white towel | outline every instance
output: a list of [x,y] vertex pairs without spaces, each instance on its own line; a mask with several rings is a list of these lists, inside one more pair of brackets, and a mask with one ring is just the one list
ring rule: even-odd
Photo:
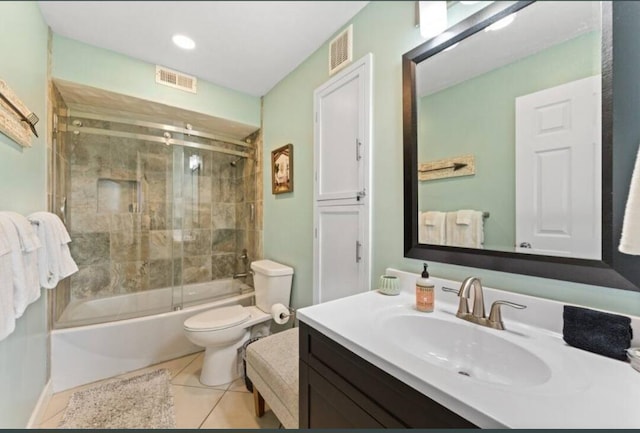
[[13,283],[13,275],[11,263],[11,247],[3,226],[0,224],[0,340],[2,340],[15,330],[15,315],[14,306]]
[[35,251],[23,252],[17,227],[13,222],[13,218],[9,216],[4,212],[0,212],[0,226],[3,230],[10,245],[11,249],[10,255],[13,280],[13,298],[15,319],[21,317],[29,304],[36,301],[40,296],[40,286],[38,280],[38,258],[37,253],[43,248],[39,248]]
[[419,244],[445,245],[445,213],[436,211],[427,211],[421,213],[419,217]]
[[476,211],[470,210],[461,210],[457,211],[456,223],[458,224],[467,225],[471,224],[473,216],[473,213]]
[[15,212],[5,211],[1,213],[11,219],[17,230],[22,252],[31,252],[41,247],[41,244],[30,222],[22,215]]
[[[446,217],[446,245],[451,246],[483,249],[484,236],[482,212],[478,211],[470,211],[470,218],[468,224],[458,224],[458,212],[447,212]],[[463,222],[468,214],[466,212],[462,218]]]
[[623,222],[622,233],[619,246],[619,251],[626,254],[635,255],[640,255],[640,149],[639,149],[634,168],[630,184],[630,188],[626,205]]
[[78,271],[77,265],[71,256],[69,249],[67,244],[71,241],[70,237],[64,225],[58,216],[52,213],[46,212],[37,212],[29,215],[28,219],[36,225],[37,234],[44,247],[39,250],[38,259],[38,268],[40,284],[43,288],[51,289],[55,288],[60,280]]

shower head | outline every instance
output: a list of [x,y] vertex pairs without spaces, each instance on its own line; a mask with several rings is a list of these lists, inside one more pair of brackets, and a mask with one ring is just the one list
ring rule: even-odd
[[237,162],[241,160],[242,158],[243,157],[239,157],[233,161],[230,162],[230,164],[232,167],[236,167],[237,166]]

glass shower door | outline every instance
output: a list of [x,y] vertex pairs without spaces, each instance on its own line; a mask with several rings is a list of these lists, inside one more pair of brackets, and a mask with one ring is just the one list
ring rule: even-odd
[[70,244],[71,252],[80,269],[68,280],[69,287],[64,290],[65,297],[56,296],[56,328],[107,322],[170,311],[173,306],[174,262],[174,202],[173,197],[174,149],[163,135],[163,129],[138,120],[127,112],[100,114],[97,108],[83,111],[71,107],[60,111],[58,123],[59,135],[65,140],[57,139],[56,157],[65,163],[67,168],[58,170],[56,183],[62,185],[55,194],[66,198],[66,224],[72,240]]

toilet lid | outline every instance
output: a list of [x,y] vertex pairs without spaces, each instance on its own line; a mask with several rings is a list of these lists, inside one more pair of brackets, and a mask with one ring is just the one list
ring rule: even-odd
[[224,329],[240,324],[248,320],[250,316],[249,310],[240,305],[235,305],[227,307],[215,308],[196,315],[189,318],[183,323],[186,329],[197,331],[204,331]]

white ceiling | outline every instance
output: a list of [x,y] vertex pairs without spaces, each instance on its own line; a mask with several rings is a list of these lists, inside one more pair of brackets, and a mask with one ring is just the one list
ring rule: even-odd
[[[368,1],[39,1],[39,5],[47,23],[55,33],[93,45],[121,53],[150,63],[163,65],[225,87],[256,96],[264,95],[326,41],[368,3]],[[178,49],[170,39],[175,32],[187,35],[196,41],[196,49],[189,51]]]

